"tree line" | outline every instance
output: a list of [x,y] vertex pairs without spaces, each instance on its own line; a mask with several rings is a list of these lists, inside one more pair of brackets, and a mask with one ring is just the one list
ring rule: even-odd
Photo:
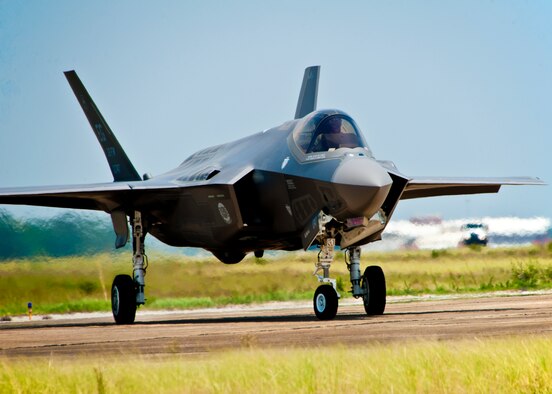
[[102,218],[73,212],[69,212],[47,218],[19,218],[4,210],[0,210],[0,259],[21,258],[44,256],[60,257],[74,255],[92,254],[114,250],[114,234],[109,218]]

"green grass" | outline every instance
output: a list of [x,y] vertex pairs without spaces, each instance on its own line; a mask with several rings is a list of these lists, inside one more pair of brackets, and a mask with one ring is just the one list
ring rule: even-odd
[[[297,252],[259,259],[250,257],[238,265],[225,265],[212,258],[197,258],[162,255],[150,256],[150,265],[146,278],[147,309],[176,309],[206,307],[273,301],[310,299],[318,283],[312,275],[316,253]],[[463,249],[439,251],[404,251],[385,253],[363,252],[362,265],[381,265],[386,274],[388,295],[442,294],[525,289],[552,289],[552,248],[545,246],[513,249]],[[87,257],[51,258],[15,260],[0,262],[0,316],[25,314],[27,302],[33,302],[33,314],[109,310],[109,302],[111,281],[116,274],[131,272],[130,256],[102,254]],[[331,272],[343,288],[345,297],[350,286],[342,253],[339,252]]]
[[56,358],[24,359],[0,359],[0,392],[5,393],[203,393],[381,393],[471,393],[552,393],[552,338],[521,338],[515,337],[503,339],[378,344],[352,348],[336,346],[313,349],[265,349],[251,348],[196,357],[169,356],[161,357],[134,356],[125,358],[71,359]]

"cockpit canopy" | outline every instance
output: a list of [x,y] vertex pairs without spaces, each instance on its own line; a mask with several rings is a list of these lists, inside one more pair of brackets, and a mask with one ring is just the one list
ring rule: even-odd
[[307,154],[317,152],[321,152],[332,151],[341,148],[352,148],[363,147],[369,152],[369,156],[373,156],[363,138],[361,133],[353,119],[341,111],[333,110],[326,110],[311,113],[300,121],[297,125],[293,133],[293,137],[295,142],[302,152]]

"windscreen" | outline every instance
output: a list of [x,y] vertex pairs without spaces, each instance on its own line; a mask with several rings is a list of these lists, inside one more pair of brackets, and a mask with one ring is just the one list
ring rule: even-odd
[[304,153],[322,152],[331,151],[341,148],[353,148],[366,146],[354,122],[349,118],[340,114],[325,116],[321,119],[315,116],[309,123],[303,125],[294,136],[297,144]]

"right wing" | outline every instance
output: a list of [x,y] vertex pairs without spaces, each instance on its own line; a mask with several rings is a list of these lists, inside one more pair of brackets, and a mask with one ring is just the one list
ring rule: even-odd
[[117,238],[116,247],[124,246],[128,239],[128,230],[126,220],[126,214],[134,210],[144,209],[156,205],[170,204],[177,200],[181,187],[167,182],[160,182],[151,180],[144,183],[119,143],[115,136],[77,75],[75,71],[71,70],[64,73],[96,136],[103,150],[111,170],[114,179],[114,183],[106,183],[82,185],[38,187],[24,187],[0,189],[0,204],[25,205],[51,207],[95,210],[104,211],[111,214]]
[[82,185],[66,186],[32,187],[8,188],[0,189],[0,204],[23,205],[93,210],[104,211],[110,214],[116,236],[115,247],[120,248],[128,242],[129,234],[126,215],[135,210],[151,209],[155,207],[160,208],[176,203],[182,191],[183,186],[175,185],[169,183],[159,184],[152,180],[143,182],[118,182]]
[[64,73],[96,136],[104,152],[114,178],[114,183],[106,183],[83,185],[36,187],[8,188],[0,189],[0,204],[10,204],[100,210],[110,213],[116,210],[129,210],[134,208],[138,201],[137,197],[145,192],[137,193],[135,189],[148,189],[148,194],[160,193],[161,190],[177,189],[179,187],[166,182],[162,183],[151,180],[146,183],[141,178],[87,91],[74,70]]
[[31,187],[5,188],[0,189],[0,204],[41,206],[48,207],[82,209],[103,211],[110,213],[116,210],[132,210],[144,208],[156,201],[162,204],[163,198],[174,200],[183,186],[166,183],[162,184],[154,182],[114,182],[112,183],[105,183],[81,185],[61,186]]
[[428,197],[450,195],[464,195],[469,194],[492,193],[497,193],[502,185],[546,185],[540,178],[527,177],[489,178],[463,177],[415,177],[409,179],[403,192],[400,198],[401,200]]

